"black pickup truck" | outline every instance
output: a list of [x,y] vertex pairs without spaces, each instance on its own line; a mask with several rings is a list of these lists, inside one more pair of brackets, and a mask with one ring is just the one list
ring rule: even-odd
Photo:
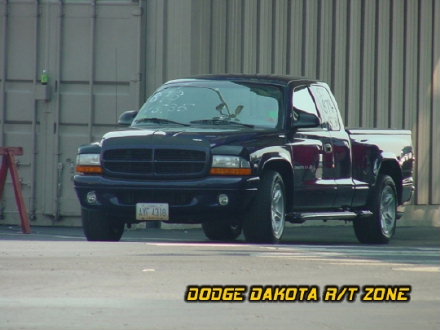
[[79,147],[74,185],[82,207],[82,221],[86,239],[94,241],[120,241],[125,226],[142,221],[166,221],[170,223],[201,223],[206,236],[213,240],[233,240],[243,231],[246,241],[269,243],[278,242],[282,237],[286,222],[301,223],[307,220],[352,220],[356,236],[361,243],[387,243],[395,233],[396,221],[402,213],[398,207],[411,199],[414,188],[413,176],[414,156],[410,130],[345,129],[334,97],[326,83],[299,77],[248,75],[206,75],[167,82],[150,97],[139,111],[127,111],[120,116],[119,124],[127,127],[104,135],[101,141]]

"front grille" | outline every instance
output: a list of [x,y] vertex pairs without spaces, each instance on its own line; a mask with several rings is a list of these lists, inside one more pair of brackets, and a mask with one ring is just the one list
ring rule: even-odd
[[194,177],[203,175],[207,169],[208,159],[208,152],[203,150],[152,148],[141,148],[137,149],[113,149],[104,151],[102,156],[103,166],[107,175],[116,176],[153,178],[174,177]]
[[150,163],[124,162],[106,162],[106,169],[107,169],[112,172],[116,172],[123,173],[125,172],[130,173],[149,174],[153,173],[153,165],[150,161]]
[[159,161],[204,161],[206,156],[205,153],[206,152],[195,150],[169,149],[158,149],[155,153],[155,159]]
[[104,155],[105,159],[110,161],[114,160],[115,161],[131,160],[136,161],[151,161],[152,159],[152,149],[116,149],[114,150],[110,150],[106,151]]

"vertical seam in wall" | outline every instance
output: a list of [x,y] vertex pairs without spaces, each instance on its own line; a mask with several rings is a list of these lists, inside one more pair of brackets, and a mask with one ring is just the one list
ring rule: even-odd
[[359,90],[360,94],[359,93],[360,102],[359,125],[362,127],[364,123],[364,113],[365,109],[364,100],[365,96],[364,89],[364,77],[365,67],[364,69],[365,61],[365,57],[364,55],[365,49],[365,2],[367,0],[362,0],[361,5],[361,23],[360,27],[361,31],[360,30],[361,35],[360,46],[360,86]]
[[240,57],[240,72],[244,72],[244,65],[245,59],[244,55],[245,45],[245,41],[244,43],[245,38],[244,34],[245,28],[245,23],[244,25],[245,17],[245,2],[243,1],[240,2],[241,18],[240,25],[241,31],[241,35],[240,46],[241,50]]
[[[430,150],[434,150],[434,133],[435,129],[434,125],[434,80],[435,60],[435,19],[436,1],[434,0],[432,1],[431,24],[431,80],[430,103],[430,121],[431,125],[430,130],[430,135],[429,142],[431,147]],[[429,201],[428,199],[429,204],[434,204],[434,193],[433,176],[434,168],[433,164],[434,162],[433,153],[431,153],[429,167]]]
[[161,80],[161,84],[162,83],[167,80],[167,53],[168,31],[168,0],[163,0],[163,14],[162,12],[163,18],[163,26],[162,31],[163,29],[162,54],[162,62],[161,60],[162,65],[161,72],[162,75]]
[[[93,138],[93,130],[94,108],[94,91],[95,69],[95,43],[96,25],[97,5],[96,0],[91,0],[90,4],[92,13],[90,19],[90,45],[89,43],[90,48],[89,61],[90,65],[89,80],[89,123],[88,132],[89,142],[92,142]],[[47,3],[48,6],[51,3]],[[56,129],[59,130],[58,126]]]
[[[417,69],[416,78],[416,121],[417,125],[416,132],[417,132],[416,137],[416,144],[417,148],[416,153],[419,153],[420,149],[419,147],[420,145],[419,133],[420,133],[419,125],[418,121],[420,109],[420,75],[421,63],[420,58],[421,48],[420,50],[421,42],[421,1],[418,1],[417,8],[417,41],[416,64]],[[416,174],[416,179],[418,182],[418,162],[416,162],[415,170]],[[416,194],[415,199],[416,204],[420,203],[419,202],[419,196],[420,195]],[[421,159],[417,157],[415,158],[420,160]]]
[[322,0],[318,0],[317,29],[317,47],[316,68],[316,78],[320,79],[321,75],[321,52],[322,54],[321,47],[321,40],[322,36],[321,32],[322,26]]
[[[55,162],[59,171],[62,171],[58,168],[59,164],[62,166],[62,161],[60,161],[61,152],[60,149],[61,129],[60,120],[61,105],[60,100],[61,95],[60,91],[61,85],[61,78],[62,42],[61,37],[62,39],[63,0],[60,0],[59,4],[58,19],[59,26],[58,27],[58,36],[56,44],[56,73],[55,71],[57,87],[55,91],[56,96],[54,121],[57,127],[57,129],[54,143],[55,157]],[[61,211],[60,201],[62,193],[61,186],[62,182],[62,178],[57,175],[56,182],[56,199],[55,220],[59,219]],[[93,75],[92,84],[92,100],[95,101],[94,90],[95,81],[96,49],[93,47],[92,56],[92,77]],[[97,5],[95,1],[94,25],[93,30],[94,31],[93,40],[96,40],[96,29]],[[91,111],[95,114],[95,105],[93,103]],[[91,123],[93,129],[93,120]],[[93,141],[93,134],[92,139]]]
[[388,74],[388,104],[387,108],[388,114],[388,128],[392,128],[392,120],[394,111],[393,92],[393,73],[394,67],[393,63],[394,63],[393,59],[394,49],[394,35],[393,37],[394,29],[394,0],[390,0],[390,9],[389,22],[390,26],[389,33],[389,57],[388,61],[389,65],[388,66],[389,69]]
[[259,23],[261,20],[261,3],[259,0],[257,3],[257,13],[256,11],[257,17],[257,26],[256,46],[256,73],[259,73],[260,71],[260,56],[261,32],[261,28]]
[[225,63],[224,61],[225,70],[227,73],[231,73],[230,67],[231,63],[230,57],[227,55],[231,53],[230,50],[235,51],[231,46],[231,42],[233,42],[231,35],[230,36],[231,32],[230,24],[226,23],[231,21],[231,16],[232,18],[231,11],[231,1],[233,0],[226,0],[226,11],[225,42],[224,53],[224,57]]
[[307,16],[307,5],[308,1],[304,0],[303,3],[302,14],[303,23],[302,36],[302,40],[301,61],[301,75],[304,76],[306,75],[306,59],[307,53],[306,49],[308,44],[307,39],[307,25],[308,21]]
[[339,1],[335,0],[333,3],[332,12],[332,18],[333,16],[332,25],[332,38],[331,36],[332,43],[331,52],[332,56],[331,63],[331,83],[330,81],[332,91],[334,95],[336,91],[336,37],[337,35],[336,30],[337,24],[336,22],[337,10],[336,10],[338,2]]
[[[32,151],[31,174],[31,179],[30,188],[31,192],[30,201],[30,206],[29,211],[31,220],[35,220],[36,190],[36,171],[37,149],[37,132],[36,134],[38,104],[34,95],[33,100],[32,127]],[[34,46],[34,64],[33,62],[34,69],[32,82],[34,89],[38,83],[38,68],[39,50],[38,46],[39,42],[40,20],[40,5],[39,0],[35,0],[34,5],[34,16]]]
[[373,123],[374,127],[378,127],[378,113],[379,99],[378,101],[379,80],[378,76],[379,72],[379,29],[380,20],[379,5],[380,0],[376,0],[375,7],[375,23],[374,46],[374,81],[373,94],[374,92],[373,101]]
[[288,74],[292,74],[291,70],[291,46],[290,42],[292,33],[292,26],[291,21],[292,17],[291,13],[292,7],[292,2],[288,0],[287,7],[287,23],[286,44],[286,73]]
[[351,1],[349,0],[347,6],[347,18],[346,41],[346,62],[347,64],[345,74],[345,102],[344,123],[347,127],[348,124],[349,116],[349,104],[350,94],[351,90],[349,82],[351,70],[351,60],[350,56],[351,42],[351,26],[352,24]]
[[229,55],[228,57],[229,51],[229,43],[231,38],[229,37],[230,33],[230,28],[228,23],[230,20],[230,0],[225,0],[225,8],[226,6],[225,13],[225,23],[226,21],[225,28],[225,35],[224,58],[224,62],[225,72],[229,74]]
[[208,42],[209,52],[209,60],[208,67],[209,73],[213,73],[213,53],[214,55],[213,48],[213,44],[212,39],[213,41],[213,3],[211,0],[209,3],[210,12],[209,13],[209,38]]
[[140,0],[138,7],[140,11],[141,15],[139,19],[138,35],[141,40],[138,43],[140,49],[138,49],[138,68],[140,83],[138,89],[138,98],[137,102],[139,106],[138,109],[145,102],[146,98],[147,81],[146,76],[146,69],[147,39],[146,31],[147,21],[146,4],[146,0]]
[[408,19],[408,8],[407,1],[404,1],[404,14],[403,29],[404,27],[403,36],[404,39],[403,42],[403,87],[402,100],[403,108],[402,125],[400,125],[404,128],[407,128],[406,123],[407,116],[406,111],[408,107],[407,106],[406,102],[407,84],[407,77],[408,73],[407,66],[407,59],[408,37],[407,35],[408,31],[407,27]]
[[6,90],[7,68],[7,62],[8,58],[7,54],[8,32],[8,25],[9,21],[8,16],[8,0],[3,0],[2,4],[4,8],[3,19],[4,17],[2,33],[3,33],[2,47],[0,48],[3,52],[2,56],[1,69],[2,70],[0,80],[1,80],[0,91],[0,145],[5,145],[5,138],[4,133],[6,114]]
[[271,0],[275,2],[273,2],[271,16],[271,60],[270,58],[271,66],[270,65],[271,69],[270,68],[272,75],[275,71],[276,52],[275,50],[276,42],[275,37],[276,39],[276,32],[275,34],[276,28],[276,15],[278,7],[278,2],[275,0]]

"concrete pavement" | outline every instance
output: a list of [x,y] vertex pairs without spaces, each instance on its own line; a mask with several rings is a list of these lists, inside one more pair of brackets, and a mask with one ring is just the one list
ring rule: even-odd
[[[360,245],[355,239],[351,226],[289,227],[282,245],[249,245],[242,241],[227,243],[214,243],[206,241],[200,229],[180,230],[148,230],[126,231],[122,243],[86,242],[80,228],[53,228],[35,227],[32,235],[22,235],[18,227],[0,226],[0,329],[76,330],[81,329],[282,329],[437,329],[440,325],[440,235],[438,228],[401,227],[390,245]],[[184,301],[187,285],[316,285],[322,291],[328,285],[388,285],[411,285],[411,301],[406,303],[392,302],[365,303],[358,300],[354,302],[298,302],[188,303]]]

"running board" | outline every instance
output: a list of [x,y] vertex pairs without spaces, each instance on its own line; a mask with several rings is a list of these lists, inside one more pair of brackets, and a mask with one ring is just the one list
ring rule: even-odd
[[302,223],[308,220],[351,220],[362,217],[367,217],[372,215],[372,211],[361,211],[357,212],[344,211],[340,212],[309,212],[301,213],[295,212],[287,214],[286,220],[293,223]]

